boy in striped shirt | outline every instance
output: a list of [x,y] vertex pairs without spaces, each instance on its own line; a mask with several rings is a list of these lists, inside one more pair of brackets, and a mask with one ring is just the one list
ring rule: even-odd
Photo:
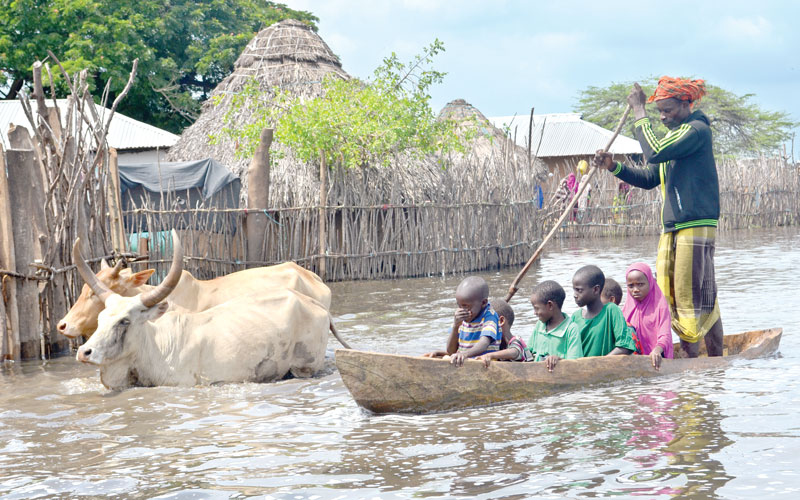
[[450,361],[457,366],[461,366],[465,359],[479,356],[485,353],[498,350],[503,333],[499,327],[499,318],[489,302],[489,288],[484,279],[476,276],[470,276],[463,280],[456,289],[456,299],[458,307],[454,316],[454,323],[448,339],[446,351],[436,351],[423,355],[427,357],[435,357],[450,355]]

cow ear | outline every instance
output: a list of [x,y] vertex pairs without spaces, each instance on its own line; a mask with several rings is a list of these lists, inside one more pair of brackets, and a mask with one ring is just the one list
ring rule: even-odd
[[111,267],[108,262],[104,257],[101,261],[101,270],[106,269]]
[[159,318],[167,311],[169,307],[169,302],[163,301],[153,306],[148,309],[146,314],[149,321],[153,321]]
[[140,286],[146,283],[150,277],[155,271],[155,269],[149,269],[132,274],[130,278],[129,278],[134,286]]

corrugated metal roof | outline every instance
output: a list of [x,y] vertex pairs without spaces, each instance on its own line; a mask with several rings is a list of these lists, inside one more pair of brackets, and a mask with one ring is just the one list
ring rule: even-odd
[[[604,148],[613,133],[595,124],[582,120],[577,113],[548,114],[534,115],[534,124],[531,143],[533,152],[539,151],[537,156],[541,158],[587,155],[593,155],[596,150]],[[529,123],[529,115],[525,115],[490,117],[490,122],[500,129],[507,127],[512,137],[516,136],[516,142],[527,148],[527,143]],[[614,154],[641,154],[642,150],[637,140],[619,134],[612,146],[610,152]]]
[[[179,136],[123,115],[117,111],[112,120],[107,140],[110,146],[119,150],[142,149],[169,148],[177,142]],[[24,126],[30,130],[30,125],[18,100],[0,101],[0,140],[5,148],[9,147],[7,132],[11,123]],[[95,104],[99,116],[107,116],[110,110]],[[66,109],[67,99],[58,99],[57,103],[61,111]],[[52,100],[48,100],[47,104],[52,106]],[[61,112],[63,120],[66,113]]]

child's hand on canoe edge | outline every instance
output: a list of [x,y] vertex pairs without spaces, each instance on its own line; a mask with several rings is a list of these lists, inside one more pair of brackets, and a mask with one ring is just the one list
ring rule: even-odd
[[464,352],[457,352],[451,355],[450,356],[450,363],[455,365],[459,367],[463,365],[465,359],[467,359],[467,358]]
[[475,359],[483,362],[485,367],[488,368],[490,365],[492,361],[492,357],[487,354],[483,354],[485,355],[478,356],[473,359]]
[[555,355],[548,355],[545,359],[546,367],[548,371],[552,373],[559,360],[561,359],[559,356]]

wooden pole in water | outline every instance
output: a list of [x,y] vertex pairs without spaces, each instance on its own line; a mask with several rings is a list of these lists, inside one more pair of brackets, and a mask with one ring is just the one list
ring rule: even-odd
[[[36,220],[33,216],[37,208],[43,211],[42,193],[30,188],[35,184],[33,177],[35,174],[34,169],[38,169],[35,163],[34,150],[10,149],[7,153],[9,189],[12,216],[14,221],[25,221]],[[21,359],[35,359],[41,356],[39,319],[40,315],[38,286],[36,281],[16,277],[15,282],[17,296],[18,326]],[[26,276],[30,274],[29,264],[34,262],[39,241],[36,224],[22,223],[13,225],[13,242],[17,273]]]
[[[597,169],[594,165],[587,174],[585,182],[581,182],[579,190],[566,206],[565,209],[551,230],[522,269],[514,279],[505,298],[508,303],[518,290],[519,284],[535,261],[538,259],[544,248],[575,206],[579,198],[585,190]],[[628,104],[613,134],[603,150],[607,152],[618,135],[627,118],[631,108]]]
[[[5,318],[1,323],[3,339],[8,339],[2,353],[5,359],[20,360],[20,346],[16,292],[16,287],[14,278],[2,274],[0,278],[0,312]],[[6,171],[5,152],[0,142],[0,268],[11,271],[16,269],[16,262],[14,250],[13,227],[9,187]]]
[[270,169],[270,155],[269,151],[273,138],[273,128],[264,128],[261,133],[259,143],[248,168],[248,211],[246,217],[247,250],[246,257],[247,262],[258,261],[262,262],[266,260],[266,245],[268,230],[268,223],[266,211],[269,207]]

